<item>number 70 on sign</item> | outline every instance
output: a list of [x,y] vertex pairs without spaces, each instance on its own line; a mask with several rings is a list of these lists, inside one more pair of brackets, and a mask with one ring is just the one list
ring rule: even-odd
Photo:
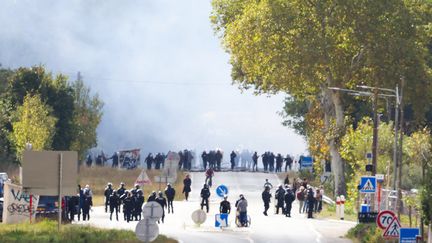
[[376,222],[378,227],[379,227],[382,229],[386,229],[388,226],[393,220],[396,216],[394,212],[387,210],[383,210],[385,211],[382,211],[378,214]]

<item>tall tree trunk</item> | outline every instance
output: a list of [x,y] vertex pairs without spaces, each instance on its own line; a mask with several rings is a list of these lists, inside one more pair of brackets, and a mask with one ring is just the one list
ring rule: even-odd
[[[335,187],[335,195],[346,195],[345,172],[344,163],[341,156],[339,151],[340,147],[340,140],[341,132],[344,131],[344,116],[342,104],[340,98],[339,93],[330,91],[327,87],[322,87],[322,99],[321,103],[323,107],[325,123],[326,132],[330,132],[335,133],[331,135],[328,141],[330,150],[331,159],[331,163],[332,173],[334,177]],[[331,131],[332,123],[332,118],[334,119],[336,124],[335,131]]]

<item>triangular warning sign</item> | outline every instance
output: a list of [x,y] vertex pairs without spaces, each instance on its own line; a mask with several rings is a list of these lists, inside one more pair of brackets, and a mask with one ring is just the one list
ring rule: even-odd
[[151,185],[152,183],[147,174],[145,170],[142,170],[140,174],[137,178],[135,182],[135,184],[137,184],[141,186],[146,185]]
[[367,179],[367,180],[362,189],[362,190],[369,191],[374,190],[374,187],[370,179]]
[[383,234],[383,237],[386,238],[399,238],[401,225],[397,217],[394,217],[392,221],[387,227]]

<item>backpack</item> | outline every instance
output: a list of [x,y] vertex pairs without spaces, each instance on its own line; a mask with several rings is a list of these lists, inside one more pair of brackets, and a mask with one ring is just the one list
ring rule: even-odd
[[305,197],[303,191],[301,191],[297,192],[297,196],[296,194],[297,200],[302,201],[304,201]]

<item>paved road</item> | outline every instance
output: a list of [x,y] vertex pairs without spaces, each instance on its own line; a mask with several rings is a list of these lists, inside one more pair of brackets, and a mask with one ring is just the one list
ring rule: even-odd
[[[182,201],[174,202],[175,214],[166,214],[165,223],[159,225],[160,233],[177,239],[181,242],[204,242],[208,243],[215,242],[264,242],[268,243],[285,242],[352,242],[342,236],[356,224],[352,222],[331,220],[306,219],[304,214],[298,214],[298,203],[294,202],[292,218],[288,218],[283,215],[275,215],[271,206],[268,217],[264,216],[261,194],[266,177],[275,187],[280,183],[275,174],[242,172],[224,172],[216,173],[213,182],[210,210],[205,223],[199,227],[194,225],[190,217],[193,211],[200,207],[199,194],[204,182],[204,172],[191,173],[193,183],[191,197],[188,202]],[[221,230],[214,227],[214,216],[217,212],[220,200],[215,193],[215,187],[220,184],[225,184],[229,189],[229,199],[233,207],[240,194],[244,194],[249,203],[248,212],[252,220],[252,225],[248,228],[238,228],[234,226],[234,210],[230,217],[231,227]],[[134,230],[137,222],[109,221],[109,215],[104,213],[102,207],[95,207],[91,215],[91,220],[85,224],[90,224],[98,227],[111,228],[121,228]]]

